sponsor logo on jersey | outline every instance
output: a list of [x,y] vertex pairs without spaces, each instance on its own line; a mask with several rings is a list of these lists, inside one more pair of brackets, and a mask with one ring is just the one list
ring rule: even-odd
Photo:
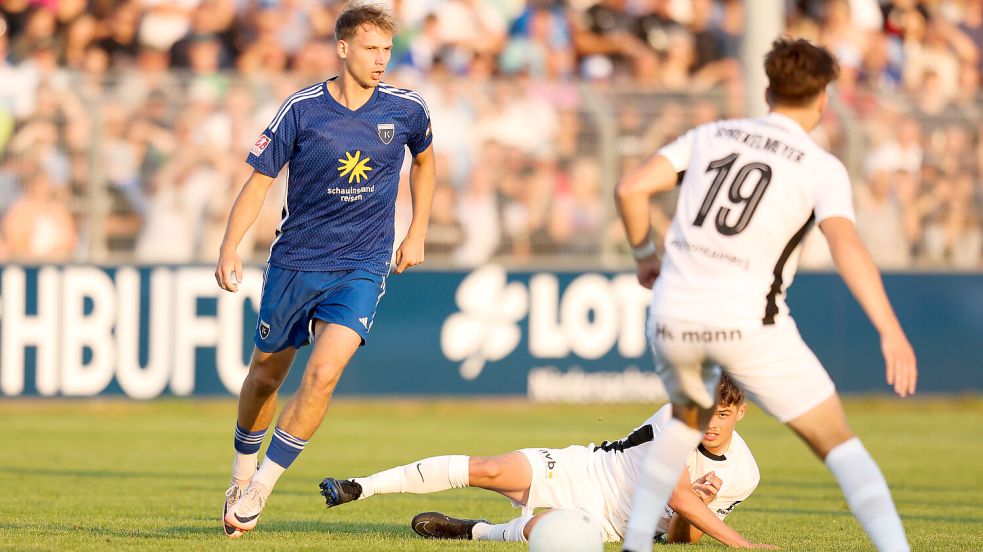
[[555,459],[551,455],[549,449],[540,449],[539,453],[540,452],[544,458],[545,463],[547,468],[547,479],[552,478],[554,469],[557,463]]
[[259,326],[259,332],[261,339],[266,339],[269,337],[271,328],[267,322],[261,320]]
[[368,179],[368,171],[373,170],[367,163],[372,159],[368,157],[362,157],[361,151],[356,151],[354,155],[350,152],[345,153],[345,159],[338,159],[339,163],[337,169],[340,173],[339,176],[343,178],[347,176],[347,180],[349,184],[361,182]]
[[383,123],[377,125],[377,132],[378,136],[383,143],[387,145],[391,143],[395,135],[395,125],[392,123]]
[[270,138],[264,134],[261,134],[250,150],[250,153],[256,156],[258,156],[262,154],[271,142]]

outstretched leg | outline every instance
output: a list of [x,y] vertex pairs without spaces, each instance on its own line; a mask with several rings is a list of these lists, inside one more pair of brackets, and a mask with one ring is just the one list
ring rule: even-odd
[[519,451],[491,457],[470,457],[463,455],[447,455],[427,458],[385,470],[368,476],[343,480],[326,477],[319,486],[329,508],[357,499],[361,500],[379,494],[409,493],[414,494],[428,494],[455,488],[474,487],[496,491],[517,502],[524,503],[531,483],[532,471],[527,458]]
[[824,461],[837,480],[852,511],[880,552],[906,552],[910,550],[903,526],[895,508],[887,483],[876,463],[847,425],[845,414],[838,396],[835,394],[805,414],[787,423],[812,449],[820,459]]

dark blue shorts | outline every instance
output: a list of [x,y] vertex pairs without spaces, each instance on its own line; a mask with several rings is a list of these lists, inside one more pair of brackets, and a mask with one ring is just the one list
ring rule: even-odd
[[364,345],[373,322],[377,306],[385,292],[385,277],[362,270],[322,272],[295,271],[270,265],[265,276],[259,315],[254,341],[257,348],[265,352],[277,352],[291,347],[300,348],[313,342],[314,319],[347,327],[360,334]]

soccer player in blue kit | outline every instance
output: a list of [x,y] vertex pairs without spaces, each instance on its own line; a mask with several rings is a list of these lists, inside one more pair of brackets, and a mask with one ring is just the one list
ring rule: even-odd
[[[322,422],[335,387],[347,363],[369,334],[379,300],[383,296],[394,244],[394,211],[400,172],[407,146],[413,157],[410,173],[413,212],[411,225],[395,256],[397,274],[422,262],[435,180],[435,166],[429,113],[423,100],[415,93],[380,82],[390,58],[395,24],[387,8],[365,3],[346,6],[336,21],[337,52],[343,63],[340,75],[290,95],[249,152],[247,161],[254,169],[232,207],[215,274],[219,287],[235,293],[244,273],[236,247],[257,216],[273,181],[284,166],[289,164],[282,219],[271,249],[254,340],[255,350],[239,397],[232,478],[223,507],[224,531],[234,538],[253,528],[278,478],[291,465]],[[298,348],[313,342],[313,349],[298,390],[281,412],[262,466],[257,470],[258,451],[275,412],[277,391],[287,375]]]

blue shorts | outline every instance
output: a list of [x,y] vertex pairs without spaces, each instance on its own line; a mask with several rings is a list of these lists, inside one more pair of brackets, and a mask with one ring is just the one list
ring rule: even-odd
[[277,352],[291,347],[300,348],[313,342],[314,319],[347,327],[360,335],[364,344],[373,323],[377,306],[385,292],[385,277],[363,270],[323,272],[298,271],[280,268],[270,265],[265,275],[258,321],[253,343],[263,352]]

